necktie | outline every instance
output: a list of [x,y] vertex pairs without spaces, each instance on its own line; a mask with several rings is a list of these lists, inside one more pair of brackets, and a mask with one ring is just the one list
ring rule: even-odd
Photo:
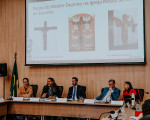
[[74,87],[73,94],[73,100],[75,100],[76,91],[76,87]]

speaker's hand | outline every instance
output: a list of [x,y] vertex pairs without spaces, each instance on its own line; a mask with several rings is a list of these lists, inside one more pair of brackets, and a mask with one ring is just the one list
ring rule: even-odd
[[42,98],[46,98],[47,94],[48,93],[44,93],[42,96]]

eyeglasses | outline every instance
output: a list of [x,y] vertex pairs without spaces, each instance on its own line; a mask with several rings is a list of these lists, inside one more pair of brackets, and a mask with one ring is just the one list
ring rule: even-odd
[[22,82],[25,83],[29,83],[27,82]]
[[111,85],[115,85],[113,84],[108,84]]

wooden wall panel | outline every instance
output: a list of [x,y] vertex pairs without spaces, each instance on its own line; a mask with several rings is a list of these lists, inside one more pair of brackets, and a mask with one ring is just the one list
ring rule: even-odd
[[[107,86],[107,81],[112,78],[116,80],[118,87],[123,90],[124,81],[131,81],[134,87],[139,88],[143,88],[147,91],[150,91],[150,62],[150,35],[150,9],[149,4],[150,6],[150,0],[145,0],[145,31],[146,49],[146,53],[147,65],[134,65],[102,66],[104,65],[98,66],[57,66],[31,67],[24,66],[25,62],[25,0],[0,0],[0,63],[5,62],[8,64],[8,75],[6,78],[6,97],[9,96],[10,92],[9,93],[12,70],[14,61],[14,53],[17,52],[17,63],[18,67],[19,81],[20,85],[22,85],[22,80],[25,76],[29,78],[31,84],[38,84],[39,87],[38,96],[40,96],[42,88],[46,83],[48,76],[54,77],[58,85],[63,85],[64,89],[63,96],[66,97],[69,86],[71,86],[71,80],[72,76],[77,76],[79,79],[79,84],[87,86],[87,98],[95,98],[100,92],[102,87]],[[0,78],[0,97],[2,97],[2,78]],[[146,95],[145,99],[150,98],[150,95]]]

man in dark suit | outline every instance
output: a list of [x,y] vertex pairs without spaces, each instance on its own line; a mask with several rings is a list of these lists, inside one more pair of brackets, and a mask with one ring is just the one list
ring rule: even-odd
[[42,98],[46,98],[53,99],[56,97],[59,97],[59,89],[56,83],[55,82],[54,78],[50,77],[47,79],[47,85],[44,86],[43,89],[41,96]]
[[86,98],[86,88],[83,86],[78,85],[78,78],[77,77],[73,77],[72,80],[72,84],[73,86],[69,88],[68,94],[67,98],[70,99],[76,100],[82,98],[84,98],[82,99]]

